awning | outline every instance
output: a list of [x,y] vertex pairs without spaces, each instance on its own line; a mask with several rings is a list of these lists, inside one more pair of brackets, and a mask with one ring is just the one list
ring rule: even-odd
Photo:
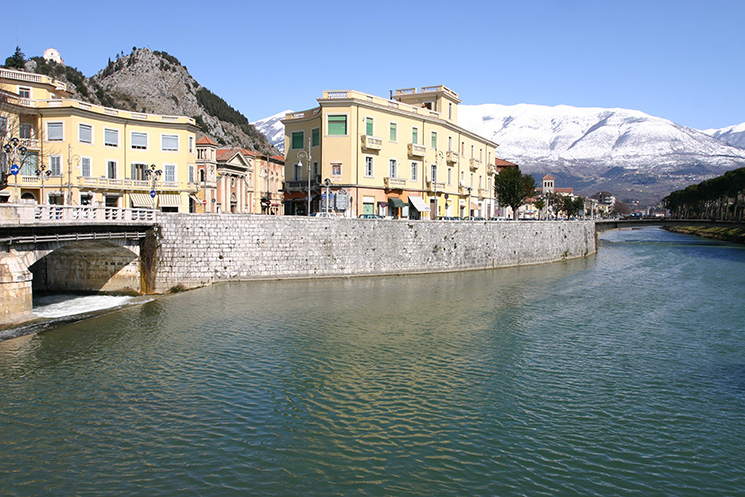
[[158,205],[161,207],[179,207],[181,204],[181,196],[178,194],[158,194]]
[[198,204],[202,204],[202,199],[201,199],[195,195],[191,194],[189,196],[194,202]]
[[409,196],[408,198],[409,202],[413,205],[416,210],[420,212],[427,212],[431,210],[425,203],[421,197],[415,196]]
[[400,198],[390,197],[389,196],[388,200],[391,207],[396,208],[402,208],[406,207],[406,205]]
[[154,204],[152,199],[149,194],[137,193],[129,193],[130,200],[132,207],[148,208],[152,208]]

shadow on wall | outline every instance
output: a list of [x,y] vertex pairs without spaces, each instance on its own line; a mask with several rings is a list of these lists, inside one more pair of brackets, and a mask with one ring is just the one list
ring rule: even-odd
[[33,292],[93,292],[139,294],[141,289],[139,257],[134,252],[114,243],[105,241],[84,241],[67,245],[52,252],[36,262],[29,268],[33,275]]

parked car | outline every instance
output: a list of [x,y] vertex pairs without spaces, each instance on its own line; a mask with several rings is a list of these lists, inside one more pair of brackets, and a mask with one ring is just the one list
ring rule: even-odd
[[374,214],[363,214],[359,216],[359,218],[364,219],[384,219],[384,217],[380,215]]
[[328,212],[313,212],[315,213],[311,213],[311,217],[328,218],[337,218],[338,216],[332,213]]
[[482,217],[474,216],[467,216],[469,217],[465,217],[464,220],[475,221],[486,221],[486,218]]
[[460,217],[452,216],[439,216],[438,215],[437,220],[454,221],[461,220],[461,218]]

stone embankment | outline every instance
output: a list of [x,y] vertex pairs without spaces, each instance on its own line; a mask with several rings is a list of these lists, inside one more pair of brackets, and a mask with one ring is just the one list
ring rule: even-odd
[[592,221],[546,222],[526,221],[506,222],[339,219],[216,214],[197,215],[167,214],[159,216],[159,243],[152,291],[159,293],[202,286],[224,281],[401,274],[486,269],[553,262],[586,256],[596,252],[595,226]]

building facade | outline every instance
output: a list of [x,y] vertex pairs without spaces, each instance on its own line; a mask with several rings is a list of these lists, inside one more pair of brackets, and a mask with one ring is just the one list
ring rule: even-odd
[[252,212],[268,215],[284,215],[284,200],[283,187],[285,179],[284,162],[284,157],[280,156],[272,156],[253,151],[244,150],[244,153],[252,157],[254,166],[255,176],[254,192],[255,204]]
[[72,99],[65,84],[43,75],[5,69],[0,69],[0,138],[3,146],[0,163],[10,174],[7,186],[0,193],[0,201],[33,201],[43,204],[78,205],[96,205],[131,208],[156,208],[166,211],[187,212],[190,194],[196,193],[195,176],[195,133],[198,128],[190,117],[147,114],[101,107]]
[[283,122],[285,126],[285,206],[286,214],[307,214],[309,203],[311,212],[327,210],[346,217],[373,214],[396,218],[434,218],[448,216],[463,217],[470,216],[491,217],[495,211],[494,183],[497,144],[457,126],[458,105],[461,101],[456,93],[444,86],[397,90],[387,99],[353,91],[325,91],[318,100],[319,106],[306,111],[287,114]]

